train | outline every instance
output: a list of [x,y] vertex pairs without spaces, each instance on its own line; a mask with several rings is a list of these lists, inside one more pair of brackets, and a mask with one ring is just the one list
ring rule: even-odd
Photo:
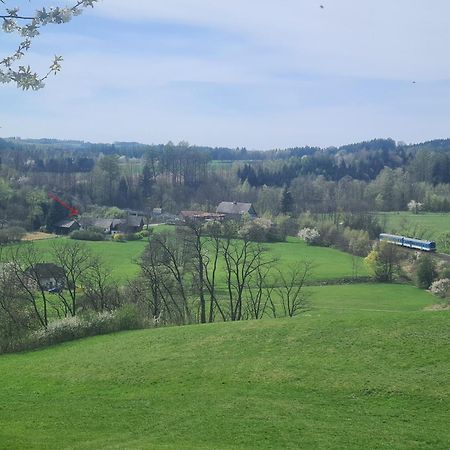
[[416,249],[429,252],[436,252],[436,243],[433,241],[416,239],[403,236],[381,233],[379,237],[380,241],[386,241],[403,247]]

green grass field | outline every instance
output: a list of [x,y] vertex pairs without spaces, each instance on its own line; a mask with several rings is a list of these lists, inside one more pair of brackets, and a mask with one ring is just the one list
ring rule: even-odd
[[82,340],[34,352],[0,357],[1,388],[0,393],[0,448],[46,449],[244,449],[450,449],[448,426],[450,415],[449,312],[427,312],[422,309],[433,302],[432,296],[409,286],[355,285],[312,288],[312,310],[296,318],[167,328],[121,333]]
[[[293,266],[300,261],[307,259],[313,261],[315,266],[312,276],[314,280],[335,279],[352,276],[352,256],[334,249],[308,246],[301,240],[294,238],[289,238],[289,242],[266,244],[269,257],[277,259],[277,268],[282,270]],[[123,243],[106,241],[102,242],[85,242],[95,255],[99,255],[104,262],[111,270],[117,280],[123,282],[137,275],[139,271],[136,261],[142,253],[146,245],[146,241],[135,241]],[[49,251],[55,240],[43,240],[34,242],[36,246],[41,249],[44,255],[49,258]],[[361,258],[357,258],[359,262],[358,274],[362,276],[368,275],[368,270],[363,263]]]
[[436,240],[443,233],[450,232],[450,213],[425,213],[415,214],[407,212],[393,212],[389,213],[383,213],[379,214],[381,221],[386,221],[386,232],[411,235],[413,237],[421,237]]

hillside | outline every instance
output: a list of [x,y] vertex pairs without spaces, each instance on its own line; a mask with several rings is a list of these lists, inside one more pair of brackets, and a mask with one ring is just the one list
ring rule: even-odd
[[[138,331],[92,338],[35,352],[0,357],[2,388],[0,392],[0,448],[65,448],[250,449],[321,448],[434,449],[449,448],[448,421],[450,416],[449,359],[449,313],[423,311],[434,300],[428,294],[408,286],[378,286],[372,290],[366,288],[364,296],[358,286],[343,287],[340,295],[333,296],[331,287],[313,290],[313,310],[295,319],[267,320]],[[376,311],[378,297],[381,311]]]

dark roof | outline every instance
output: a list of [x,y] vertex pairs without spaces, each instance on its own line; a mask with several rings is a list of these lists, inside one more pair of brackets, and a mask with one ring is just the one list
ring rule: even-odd
[[111,220],[111,224],[113,228],[119,225],[126,223],[126,219],[117,219],[115,218]]
[[25,273],[32,273],[41,279],[45,279],[52,278],[59,279],[64,278],[65,274],[64,269],[52,263],[39,263],[34,266],[27,269]]
[[65,219],[58,222],[57,222],[55,226],[58,228],[65,228],[69,229],[75,224],[79,226],[80,226],[78,222],[75,220],[67,219]]
[[105,229],[110,228],[112,225],[113,219],[109,219],[93,218],[87,217],[80,220],[81,224],[85,227],[95,227]]
[[140,216],[130,215],[130,217],[129,215],[125,221],[125,222],[127,226],[135,227],[139,227],[143,225],[144,221],[144,218]]
[[221,202],[217,208],[216,213],[229,214],[238,215],[249,214],[256,214],[251,203],[229,202]]

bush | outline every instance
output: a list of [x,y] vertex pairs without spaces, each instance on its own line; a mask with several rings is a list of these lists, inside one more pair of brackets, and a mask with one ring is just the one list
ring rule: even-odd
[[26,233],[26,231],[24,228],[16,226],[12,226],[14,227],[9,227],[5,229],[1,229],[0,232],[0,244],[7,244],[17,242],[19,242],[23,237]]
[[284,241],[286,237],[279,228],[268,219],[262,218],[258,218],[256,219],[247,221],[240,229],[238,233],[240,237],[244,237],[252,241],[257,242],[277,242]]
[[115,311],[81,315],[51,322],[46,329],[42,329],[31,334],[26,337],[16,339],[15,342],[11,342],[8,347],[2,345],[0,340],[0,352],[7,352],[28,350],[57,344],[82,338],[126,330],[148,327],[151,323],[145,320],[134,305],[127,305]]
[[450,279],[448,278],[444,278],[446,279],[441,279],[436,281],[431,284],[430,290],[433,294],[441,298],[442,299],[448,298],[450,295]]
[[78,230],[71,233],[70,236],[71,239],[79,240],[94,241],[103,241],[104,239],[104,234],[100,232],[92,230]]
[[112,235],[112,241],[117,242],[125,242],[125,236],[123,234],[117,233]]
[[135,241],[143,239],[143,237],[138,233],[129,233],[124,236],[125,240],[130,241]]
[[425,254],[421,254],[417,262],[416,267],[416,284],[419,288],[426,289],[430,287],[437,275],[436,265],[430,255]]
[[142,239],[147,238],[151,236],[153,232],[153,229],[151,228],[149,229],[145,229],[137,233],[136,234],[142,238]]
[[301,239],[305,241],[308,245],[314,245],[319,243],[320,241],[320,234],[318,230],[314,228],[311,228],[308,227],[304,228],[299,231],[297,236]]

